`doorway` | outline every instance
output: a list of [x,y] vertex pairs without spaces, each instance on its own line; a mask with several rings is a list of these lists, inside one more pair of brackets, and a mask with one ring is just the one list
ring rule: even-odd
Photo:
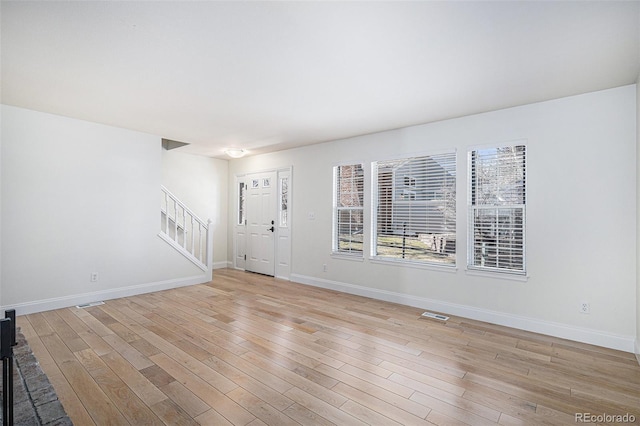
[[234,236],[234,262],[236,268],[271,276],[289,279],[291,250],[290,241],[290,206],[289,197],[291,185],[291,168],[252,173],[236,176],[237,202],[236,215],[237,219]]
[[246,270],[272,276],[275,276],[275,238],[277,209],[275,172],[248,174],[247,203],[247,256],[245,268]]

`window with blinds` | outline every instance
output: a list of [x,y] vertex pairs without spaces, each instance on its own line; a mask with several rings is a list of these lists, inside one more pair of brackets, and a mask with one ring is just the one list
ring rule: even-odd
[[363,212],[364,190],[364,172],[361,164],[334,166],[334,221],[333,244],[333,253],[363,255]]
[[384,259],[445,265],[455,265],[456,243],[456,152],[452,151],[444,153],[377,162],[373,164],[377,200],[375,210],[374,255],[379,259]]
[[470,269],[490,270],[524,274],[526,269],[525,258],[526,180],[526,145],[510,146],[475,150],[469,153],[469,179],[470,185],[469,196],[469,242],[468,265]]

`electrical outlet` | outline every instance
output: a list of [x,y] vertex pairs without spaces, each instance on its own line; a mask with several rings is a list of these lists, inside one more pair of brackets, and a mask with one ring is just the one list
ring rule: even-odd
[[99,276],[98,272],[92,272],[90,276],[90,281],[93,282],[98,282],[99,278]]
[[590,312],[590,305],[588,301],[581,301],[579,307],[579,312],[585,314],[589,314]]
[[323,264],[323,272],[327,272],[327,264]]

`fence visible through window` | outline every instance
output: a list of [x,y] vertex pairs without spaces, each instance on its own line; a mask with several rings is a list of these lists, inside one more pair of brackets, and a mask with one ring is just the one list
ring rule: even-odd
[[446,153],[375,162],[376,186],[375,190],[377,195],[374,254],[377,258],[394,260],[451,265],[455,265],[456,243],[456,156],[454,151]]

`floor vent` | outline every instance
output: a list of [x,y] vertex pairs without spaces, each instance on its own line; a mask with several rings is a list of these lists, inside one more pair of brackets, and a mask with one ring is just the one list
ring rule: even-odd
[[96,306],[103,305],[104,303],[103,301],[100,301],[96,302],[92,302],[84,304],[76,305],[76,308],[82,309]]
[[442,321],[447,321],[449,318],[450,317],[446,316],[443,315],[430,312],[425,312],[421,314],[421,317],[425,318],[429,318],[436,319]]

